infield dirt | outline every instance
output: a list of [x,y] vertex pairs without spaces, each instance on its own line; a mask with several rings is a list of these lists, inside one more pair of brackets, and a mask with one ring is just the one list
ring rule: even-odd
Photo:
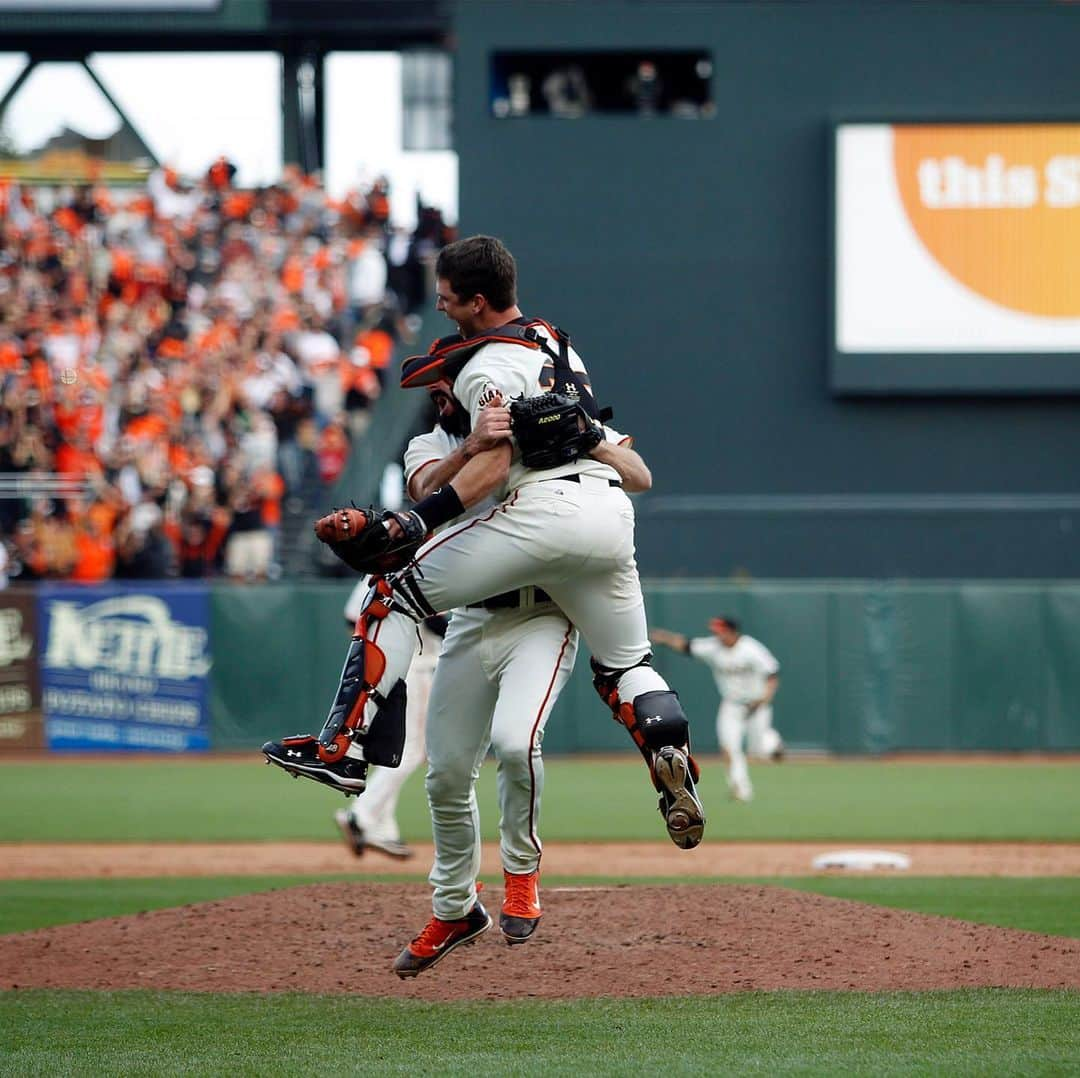
[[[400,981],[390,970],[391,961],[430,916],[429,891],[423,884],[339,883],[318,884],[0,937],[0,989],[42,988],[339,993],[433,1000],[666,996],[780,989],[920,990],[986,986],[1080,988],[1080,941],[974,924],[761,885],[703,885],[546,888],[544,917],[536,936],[524,946],[508,948],[496,927],[414,981]],[[496,919],[502,890],[493,888],[481,895]]]

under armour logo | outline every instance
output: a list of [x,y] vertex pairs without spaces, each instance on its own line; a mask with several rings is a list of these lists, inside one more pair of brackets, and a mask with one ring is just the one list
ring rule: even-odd
[[576,384],[571,382],[566,382],[564,385],[563,393],[572,400],[578,400],[580,397],[580,392]]
[[292,750],[287,750],[286,755],[293,757],[301,757],[301,752]]
[[651,717],[647,717],[643,719],[643,725],[647,726],[651,725],[656,724],[662,721],[661,716],[653,716]]

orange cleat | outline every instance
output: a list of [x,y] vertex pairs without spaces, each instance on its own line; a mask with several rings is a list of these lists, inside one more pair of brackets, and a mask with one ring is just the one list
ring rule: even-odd
[[446,955],[457,947],[472,941],[491,927],[493,921],[478,900],[466,917],[460,920],[446,921],[432,917],[419,935],[402,951],[393,964],[393,970],[401,979],[413,977],[437,964]]
[[500,915],[500,928],[507,943],[512,945],[526,942],[533,934],[541,918],[542,913],[539,898],[539,872],[514,874],[504,871],[505,895]]

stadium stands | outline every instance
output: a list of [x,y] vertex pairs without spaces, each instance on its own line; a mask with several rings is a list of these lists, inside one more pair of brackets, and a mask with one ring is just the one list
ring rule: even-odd
[[450,233],[438,210],[420,206],[418,227],[411,233],[393,227],[386,181],[335,202],[315,177],[287,168],[278,184],[258,190],[236,189],[229,161],[219,159],[193,184],[162,168],[139,190],[90,186],[28,190],[0,184],[0,531],[7,546],[10,577],[22,580],[199,577],[224,573],[236,580],[261,580],[280,573],[282,522],[303,516],[344,467],[352,444],[364,431],[399,342],[406,338],[426,297],[431,261]]

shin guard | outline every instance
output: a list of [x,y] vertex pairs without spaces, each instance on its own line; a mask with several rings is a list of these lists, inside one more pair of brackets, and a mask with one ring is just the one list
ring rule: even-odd
[[[645,759],[653,785],[659,795],[658,807],[673,842],[682,849],[692,849],[701,842],[705,823],[704,809],[695,791],[701,771],[690,753],[689,725],[676,693],[669,689],[643,692],[627,703],[619,699],[618,684],[625,671],[604,669],[593,661],[594,687],[611,709],[615,719],[626,728]],[[646,656],[638,665],[647,665],[652,657]]]
[[[404,737],[405,685],[400,680],[385,697],[374,688],[385,673],[386,661],[384,653],[369,638],[373,625],[388,615],[390,588],[382,578],[375,578],[364,608],[358,619],[348,650],[334,701],[318,738],[320,759],[328,763],[341,760],[355,737],[369,742],[374,755],[364,752],[366,760],[396,767],[400,760]],[[369,700],[377,704],[376,714],[365,724],[365,711]]]
[[[660,690],[640,694],[631,701],[621,701],[618,692],[618,682],[627,669],[613,670],[602,667],[595,660],[591,660],[594,688],[612,711],[614,719],[626,728],[649,768],[654,784],[657,782],[653,767],[655,754],[660,748],[671,746],[682,749],[687,755],[693,780],[698,781],[699,767],[690,755],[689,725],[676,693],[671,690]],[[651,666],[651,654],[647,654],[635,666]]]

